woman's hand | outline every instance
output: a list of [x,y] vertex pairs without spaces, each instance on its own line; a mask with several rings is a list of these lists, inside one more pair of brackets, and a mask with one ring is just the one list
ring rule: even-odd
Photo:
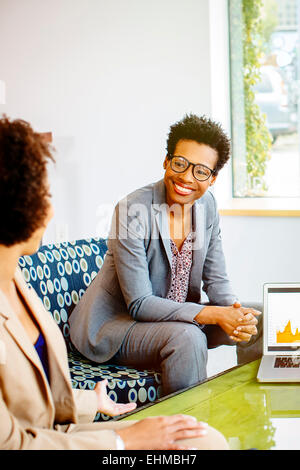
[[230,337],[233,340],[237,342],[246,341],[246,342],[250,341],[252,335],[256,335],[257,333],[257,328],[253,325],[243,325],[245,326],[240,326],[235,329]]
[[[239,323],[231,322],[229,317],[223,325],[219,323],[224,330],[229,335],[231,339],[237,342],[245,341],[248,342],[251,338],[251,336],[257,334],[257,329],[255,325],[259,322],[256,317],[262,313],[260,311],[250,308],[243,308],[240,303],[236,302],[230,309],[231,313],[233,307],[239,315],[238,322]],[[229,330],[225,330],[230,322]],[[234,330],[230,330],[235,324]],[[233,317],[237,318],[236,313]]]
[[94,390],[97,396],[97,407],[98,411],[105,414],[109,416],[115,416],[123,414],[132,411],[137,407],[136,403],[119,404],[115,402],[108,396],[106,387],[108,382],[106,378],[105,380],[98,382],[95,387]]
[[218,324],[228,335],[233,340],[237,342],[242,341],[249,341],[252,335],[257,334],[256,326],[258,322],[257,317],[262,313],[252,308],[243,308],[240,303],[236,302],[235,304],[226,307],[216,306],[205,306],[194,319],[200,324]]
[[181,439],[185,439],[201,437],[207,434],[207,424],[199,422],[192,416],[184,415],[175,415],[169,416],[150,417],[142,420],[132,425],[117,431],[125,445],[125,450],[188,450],[189,448],[176,442]]

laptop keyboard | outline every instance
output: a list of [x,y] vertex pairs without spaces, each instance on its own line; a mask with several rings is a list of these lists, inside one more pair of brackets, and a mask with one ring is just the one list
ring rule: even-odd
[[292,356],[286,357],[287,356],[283,357],[276,357],[274,367],[277,368],[299,368],[300,366],[300,356],[296,356],[290,357]]

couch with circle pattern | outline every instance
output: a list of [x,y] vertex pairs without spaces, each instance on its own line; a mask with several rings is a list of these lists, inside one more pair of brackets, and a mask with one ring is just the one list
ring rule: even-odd
[[[104,379],[108,380],[109,396],[114,400],[120,402],[136,402],[140,406],[153,401],[161,396],[161,381],[160,372],[153,370],[139,370],[107,363],[103,364],[95,363],[84,357],[76,350],[70,339],[68,319],[74,307],[80,299],[101,268],[107,248],[106,241],[100,238],[91,238],[68,242],[58,243],[41,246],[37,253],[31,256],[24,256],[19,259],[19,264],[26,282],[35,289],[45,308],[51,314],[58,325],[66,341],[71,379],[73,388],[87,389],[93,389],[97,382]],[[111,418],[99,412],[95,417],[95,421],[103,421]]]

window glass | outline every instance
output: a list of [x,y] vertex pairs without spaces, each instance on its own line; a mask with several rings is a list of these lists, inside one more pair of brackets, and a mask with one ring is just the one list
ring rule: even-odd
[[231,67],[231,93],[233,164],[233,197],[300,197],[299,107],[300,95],[300,64],[299,60],[300,38],[299,18],[300,14],[300,0],[229,0]]

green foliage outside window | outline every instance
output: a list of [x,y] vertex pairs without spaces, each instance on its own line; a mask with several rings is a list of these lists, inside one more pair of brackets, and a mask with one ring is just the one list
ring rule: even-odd
[[266,117],[255,102],[255,97],[254,86],[260,81],[260,71],[261,61],[264,55],[266,44],[266,32],[261,16],[263,4],[263,0],[242,0],[243,31],[243,64],[244,90],[246,149],[246,158],[248,181],[247,195],[258,195],[263,196],[267,189],[264,179],[267,161],[272,157],[270,151],[272,144],[272,137],[266,125]]
[[265,180],[267,164],[271,157],[272,137],[267,127],[265,114],[261,110],[255,99],[255,87],[261,78],[261,65],[269,55],[270,39],[272,33],[276,27],[277,19],[276,0],[229,0],[230,32],[231,78],[232,139],[233,143],[233,197],[266,196],[268,190]]

